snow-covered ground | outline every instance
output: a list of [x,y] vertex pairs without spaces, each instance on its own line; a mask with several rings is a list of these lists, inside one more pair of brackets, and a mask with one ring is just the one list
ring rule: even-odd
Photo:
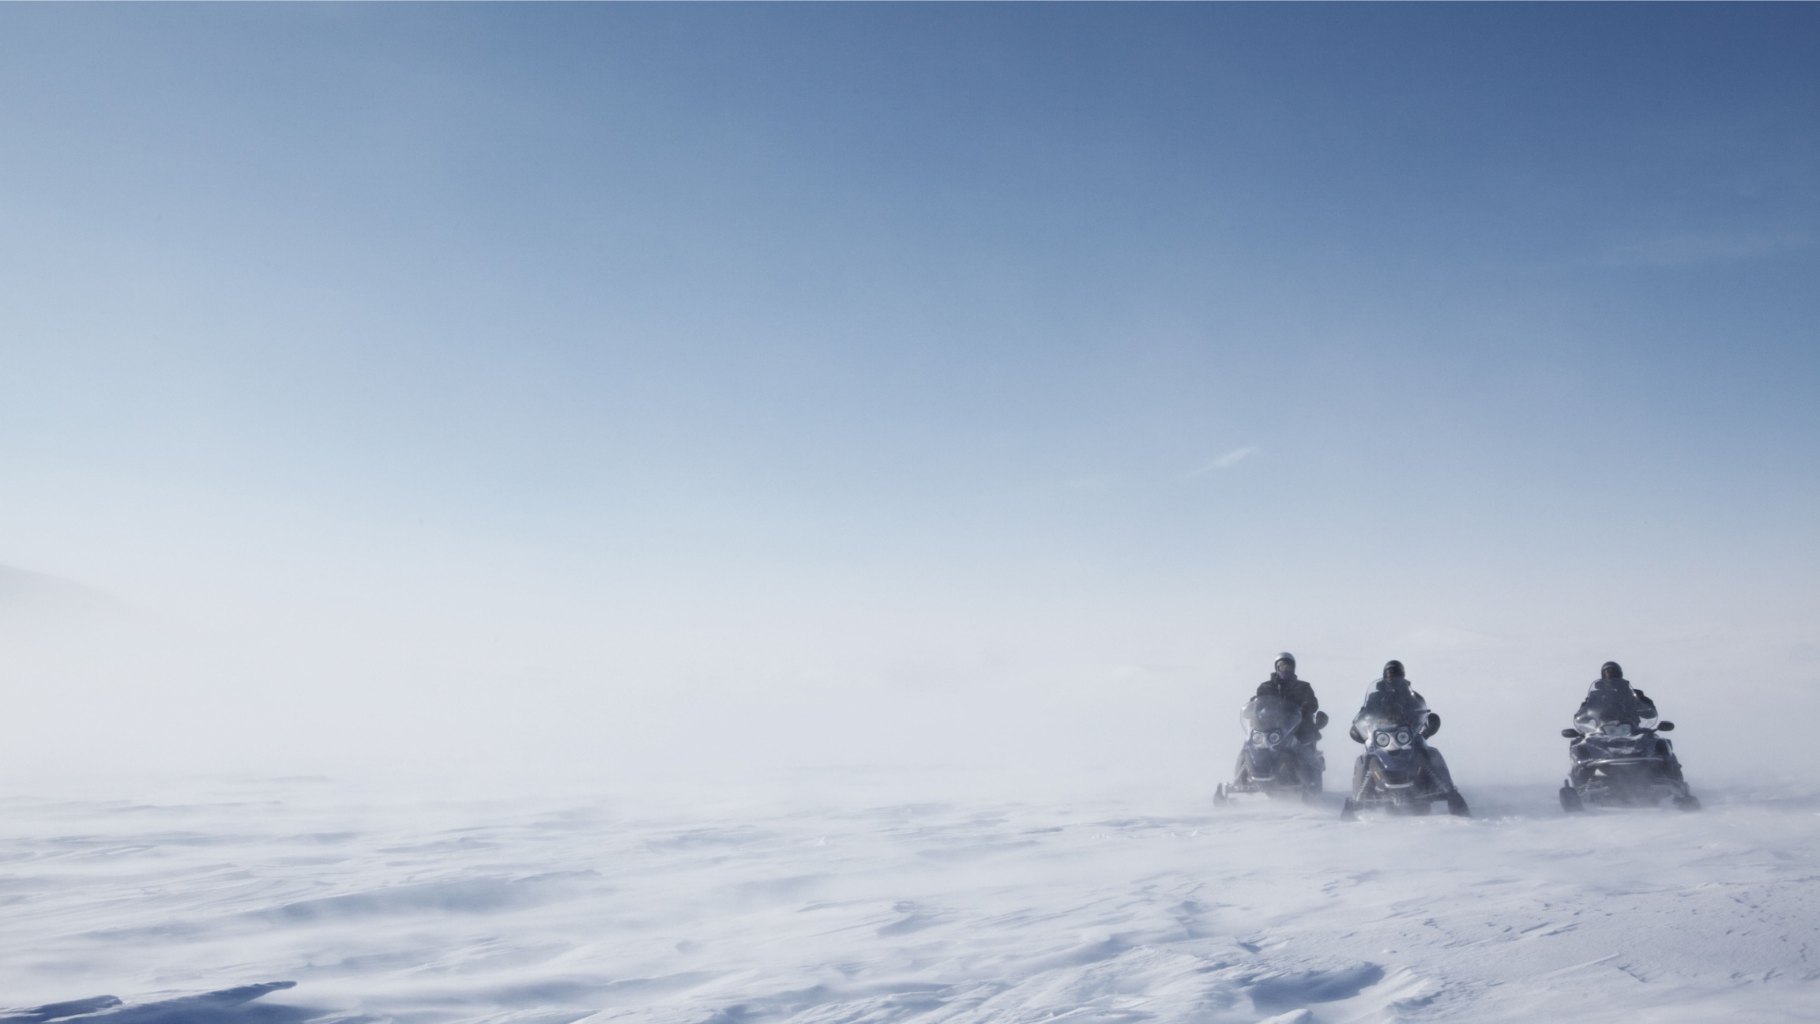
[[954,775],[830,771],[796,776],[794,789],[642,791],[636,800],[596,793],[509,798],[370,791],[317,779],[198,783],[143,802],[14,794],[0,801],[0,1008],[0,1022],[85,1019],[113,1024],[339,1021],[689,1022],[1100,1021],[1770,1021],[1815,1020],[1820,990],[1820,793],[1700,787],[1707,810],[1562,815],[1549,784],[1483,788],[1461,779],[1477,817],[1339,821],[1335,806],[1212,806],[1202,794],[1058,800],[985,797]]

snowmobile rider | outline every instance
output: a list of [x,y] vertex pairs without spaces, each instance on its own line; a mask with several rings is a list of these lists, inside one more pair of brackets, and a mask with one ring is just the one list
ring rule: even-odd
[[[1348,734],[1356,742],[1367,742],[1359,727],[1360,720],[1373,713],[1406,720],[1419,730],[1417,745],[1421,750],[1431,774],[1447,790],[1453,790],[1450,774],[1440,752],[1427,745],[1424,741],[1439,731],[1441,716],[1429,710],[1421,694],[1413,690],[1401,662],[1393,659],[1385,664],[1382,674],[1368,694]],[[1354,792],[1358,791],[1360,779],[1354,778]],[[1356,771],[1362,771],[1365,763],[1361,760]]]
[[[1633,687],[1624,676],[1621,665],[1614,661],[1607,661],[1600,667],[1600,676],[1592,683],[1575,716],[1576,724],[1588,714],[1589,706],[1597,696],[1614,695],[1628,705],[1630,714],[1634,714],[1635,724],[1644,729],[1652,729],[1657,726],[1660,716],[1656,705],[1644,692]],[[1678,782],[1683,779],[1682,769],[1667,740],[1658,737],[1657,748],[1665,760],[1664,775]],[[1574,739],[1570,744],[1570,755],[1575,755],[1573,765],[1570,770],[1570,785],[1583,785],[1591,772],[1578,764],[1581,739]]]
[[1299,708],[1302,716],[1295,733],[1298,744],[1297,750],[1305,778],[1319,779],[1324,769],[1324,761],[1317,748],[1322,727],[1326,724],[1327,716],[1320,712],[1318,699],[1310,683],[1297,677],[1295,657],[1290,652],[1281,652],[1276,657],[1271,676],[1257,687],[1256,697],[1279,699]]
[[1596,694],[1613,693],[1633,701],[1639,722],[1646,727],[1652,726],[1659,717],[1655,704],[1640,689],[1635,689],[1623,675],[1622,667],[1614,661],[1607,661],[1601,666],[1600,677],[1589,686],[1587,700],[1583,700],[1580,710],[1576,716],[1585,711],[1589,700]]

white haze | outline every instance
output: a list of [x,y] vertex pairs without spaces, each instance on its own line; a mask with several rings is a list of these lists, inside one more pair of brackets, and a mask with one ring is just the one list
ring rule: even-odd
[[[1502,636],[1414,618],[1442,610],[1408,601],[1398,614],[1286,600],[1281,611],[1193,594],[1018,593],[979,581],[966,592],[783,584],[772,595],[733,579],[716,591],[698,581],[659,581],[609,600],[562,579],[470,569],[311,580],[181,606],[9,568],[0,591],[8,717],[21,728],[0,755],[10,778],[46,784],[88,779],[109,788],[130,780],[199,773],[310,774],[437,781],[459,787],[749,782],[806,768],[937,767],[956,772],[959,785],[1061,795],[1113,784],[1173,792],[1206,790],[1226,772],[1236,736],[1236,710],[1280,647],[1295,649],[1330,713],[1344,721],[1385,657],[1400,657],[1446,723],[1438,739],[1464,781],[1551,785],[1561,769],[1560,729],[1601,660],[1616,657],[1679,725],[1689,771],[1711,779],[1812,778],[1812,764],[1798,744],[1736,742],[1760,729],[1764,713],[1803,719],[1816,710],[1820,651],[1780,622],[1692,631],[1616,617],[1608,628],[1577,627],[1525,610]],[[1328,732],[1329,756],[1350,757],[1343,731]]]

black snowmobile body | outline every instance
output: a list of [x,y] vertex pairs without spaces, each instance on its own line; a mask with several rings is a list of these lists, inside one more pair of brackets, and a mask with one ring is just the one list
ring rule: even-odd
[[1470,813],[1464,797],[1454,787],[1437,752],[1425,744],[1420,719],[1431,718],[1426,711],[1368,706],[1354,722],[1354,735],[1367,745],[1355,764],[1352,795],[1343,804],[1342,820],[1353,820],[1359,811],[1384,810],[1394,814],[1427,815],[1435,801],[1444,801],[1450,813],[1466,817]]
[[[1253,696],[1242,709],[1241,718],[1247,737],[1238,757],[1233,783],[1216,787],[1215,802],[1223,802],[1233,794],[1261,793],[1273,798],[1295,796],[1311,802],[1319,795],[1322,783],[1318,769],[1310,772],[1305,759],[1318,766],[1325,765],[1317,752],[1311,757],[1296,733],[1303,721],[1301,709],[1289,701],[1269,696]],[[1317,712],[1315,723],[1316,729],[1326,724],[1325,712]]]
[[1657,807],[1666,799],[1685,811],[1700,807],[1683,778],[1670,741],[1658,733],[1674,730],[1674,723],[1641,718],[1635,700],[1625,701],[1622,694],[1596,693],[1590,696],[1575,720],[1574,727],[1562,730],[1563,737],[1570,739],[1571,773],[1559,792],[1563,809],[1572,812],[1589,807]]

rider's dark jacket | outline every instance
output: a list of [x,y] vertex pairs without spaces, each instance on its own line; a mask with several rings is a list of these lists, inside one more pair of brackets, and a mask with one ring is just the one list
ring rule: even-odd
[[1622,698],[1627,697],[1635,702],[1636,717],[1640,720],[1647,721],[1659,718],[1657,708],[1651,699],[1642,691],[1633,687],[1625,678],[1599,678],[1590,685],[1587,696],[1576,713],[1576,719],[1586,711],[1593,698],[1602,694],[1615,694]]
[[1315,724],[1315,716],[1320,707],[1311,683],[1294,676],[1286,678],[1279,673],[1274,674],[1258,686],[1255,696],[1279,698],[1296,706],[1301,710],[1302,720],[1296,731],[1297,737],[1305,743],[1318,737],[1319,731]]

